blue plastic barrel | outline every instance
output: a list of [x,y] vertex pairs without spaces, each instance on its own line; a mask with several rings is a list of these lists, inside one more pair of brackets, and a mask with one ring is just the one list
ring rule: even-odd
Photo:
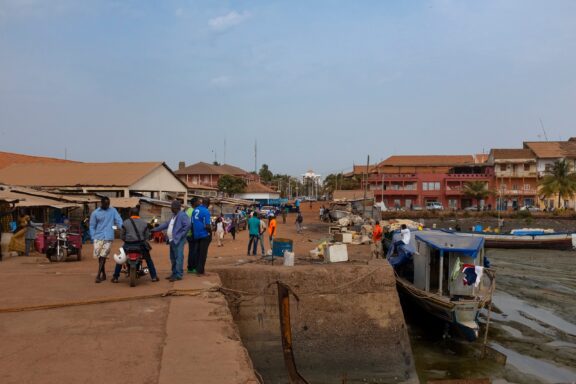
[[290,239],[281,238],[277,238],[273,240],[272,255],[275,256],[282,257],[284,256],[284,252],[287,251],[292,252],[293,248],[293,241]]

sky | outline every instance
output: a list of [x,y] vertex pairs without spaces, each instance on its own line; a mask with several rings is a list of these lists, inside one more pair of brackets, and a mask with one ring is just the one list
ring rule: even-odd
[[289,1],[79,0],[0,0],[0,151],[66,158],[82,161],[164,161],[175,169],[179,162],[220,161],[254,171],[256,143],[258,168],[265,162],[273,172],[300,175],[311,169],[322,175],[350,170],[353,164],[375,163],[393,155],[430,154],[470,154],[487,152],[492,148],[518,148],[526,140],[565,140],[576,134],[576,0],[494,0],[472,1],[438,0]]

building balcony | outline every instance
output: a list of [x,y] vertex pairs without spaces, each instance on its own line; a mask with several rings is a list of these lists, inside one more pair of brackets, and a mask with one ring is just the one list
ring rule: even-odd
[[500,178],[537,178],[538,176],[538,172],[534,171],[527,172],[523,171],[510,172],[506,171],[507,172],[496,172],[495,176],[497,179]]
[[492,174],[447,174],[446,176],[446,180],[462,180],[464,181],[469,180],[473,181],[480,180],[489,180],[493,178],[495,176]]
[[373,191],[375,196],[417,196],[420,192],[417,190],[375,190]]
[[506,189],[504,190],[498,190],[497,196],[536,196],[538,193],[538,191],[534,189],[526,190],[518,190]]
[[404,173],[402,174],[373,174],[369,175],[368,180],[369,183],[380,183],[383,181],[417,181],[418,179],[417,174]]

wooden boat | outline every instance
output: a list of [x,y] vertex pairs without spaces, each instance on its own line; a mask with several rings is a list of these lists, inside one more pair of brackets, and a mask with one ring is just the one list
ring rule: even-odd
[[459,233],[464,236],[470,236],[484,238],[486,248],[521,249],[544,249],[567,250],[576,248],[576,233],[529,233],[503,234],[476,232],[467,233]]
[[[464,273],[460,271],[463,264],[468,264],[483,267],[484,259],[484,239],[480,237],[463,236],[439,231],[417,231],[413,236],[414,243],[412,259],[406,263],[395,267],[397,287],[410,299],[429,313],[445,321],[467,340],[472,341],[478,337],[479,331],[478,318],[480,309],[490,301],[495,282],[494,274],[487,268],[480,268],[483,272],[477,284],[464,285]],[[394,266],[394,259],[389,260]]]

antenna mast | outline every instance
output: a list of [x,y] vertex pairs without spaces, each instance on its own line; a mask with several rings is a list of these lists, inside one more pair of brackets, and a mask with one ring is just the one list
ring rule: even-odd
[[544,135],[545,140],[548,141],[549,141],[547,135],[546,131],[545,131],[543,123],[541,118],[539,118],[540,125]]

